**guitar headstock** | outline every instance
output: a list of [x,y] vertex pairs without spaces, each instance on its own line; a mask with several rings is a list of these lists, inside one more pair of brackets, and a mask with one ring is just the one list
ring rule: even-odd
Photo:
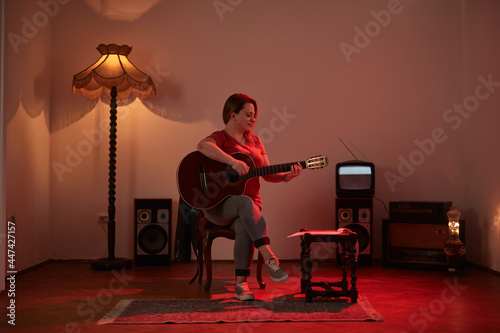
[[326,156],[318,155],[319,156],[315,156],[308,158],[305,162],[307,170],[308,169],[317,169],[326,167],[328,164],[328,159]]

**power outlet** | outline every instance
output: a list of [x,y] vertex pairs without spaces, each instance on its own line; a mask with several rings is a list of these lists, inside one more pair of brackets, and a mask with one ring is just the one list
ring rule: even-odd
[[107,213],[100,212],[98,213],[97,214],[97,223],[100,224],[107,224],[109,220]]

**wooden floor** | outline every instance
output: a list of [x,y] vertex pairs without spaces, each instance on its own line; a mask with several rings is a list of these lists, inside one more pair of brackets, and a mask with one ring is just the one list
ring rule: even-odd
[[[113,325],[99,326],[95,323],[117,304],[119,300],[128,298],[187,299],[203,299],[227,297],[234,297],[233,262],[214,262],[214,281],[210,293],[204,292],[201,284],[188,284],[196,269],[195,263],[175,263],[167,267],[140,267],[121,272],[93,271],[88,262],[74,261],[54,261],[15,278],[15,298],[10,298],[5,290],[0,296],[1,315],[0,332],[121,332],[246,332],[275,330],[281,332],[330,332],[335,329],[346,332],[500,332],[500,276],[472,267],[467,267],[465,275],[460,277],[449,276],[442,272],[385,268],[378,266],[358,268],[358,287],[360,295],[365,295],[372,305],[384,318],[384,322],[353,322],[281,323],[223,324]],[[260,290],[253,275],[249,281],[258,298],[263,299],[288,294],[298,294],[300,275],[298,262],[283,262],[283,267],[289,271],[290,279],[283,284],[274,284],[265,271],[264,278],[267,282],[267,289]],[[331,263],[319,263],[314,269],[313,280],[320,280],[338,274],[339,268]],[[15,328],[7,323],[8,317],[4,314],[11,299],[15,299]]]

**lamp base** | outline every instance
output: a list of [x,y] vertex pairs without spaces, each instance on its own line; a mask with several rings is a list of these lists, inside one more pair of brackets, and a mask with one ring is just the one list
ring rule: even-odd
[[98,259],[94,260],[91,264],[91,267],[95,269],[96,270],[101,270],[106,271],[126,269],[131,269],[132,265],[132,261],[131,259],[119,258],[112,259],[104,258],[100,258],[102,259]]

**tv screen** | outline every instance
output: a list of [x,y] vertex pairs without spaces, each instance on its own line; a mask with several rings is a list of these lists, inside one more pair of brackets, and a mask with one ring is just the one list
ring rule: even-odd
[[374,197],[375,176],[374,163],[356,160],[352,161],[349,161],[338,163],[336,167],[336,181],[337,197],[351,197],[355,198],[366,197]]

